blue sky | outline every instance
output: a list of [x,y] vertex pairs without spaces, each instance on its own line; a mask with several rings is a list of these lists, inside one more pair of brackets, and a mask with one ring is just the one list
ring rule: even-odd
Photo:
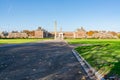
[[6,30],[7,31],[15,30],[19,30],[19,31],[24,29],[33,30],[37,28],[39,26],[41,26],[49,31],[53,31],[54,29],[54,21],[57,21],[58,25],[58,31],[62,26],[63,31],[75,31],[76,28],[80,28],[82,26],[87,30],[100,30],[115,31],[120,32],[120,0],[0,0],[0,31]]

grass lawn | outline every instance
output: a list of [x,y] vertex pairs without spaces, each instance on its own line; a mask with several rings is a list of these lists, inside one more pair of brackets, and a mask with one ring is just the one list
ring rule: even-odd
[[92,44],[94,45],[86,46],[80,46],[74,49],[78,51],[80,55],[84,57],[92,67],[93,67],[101,74],[110,76],[113,75],[118,75],[120,78],[120,40],[118,39],[65,39],[67,40],[69,44]]
[[23,43],[34,42],[46,40],[50,40],[48,39],[0,39],[0,45],[5,44],[18,44]]

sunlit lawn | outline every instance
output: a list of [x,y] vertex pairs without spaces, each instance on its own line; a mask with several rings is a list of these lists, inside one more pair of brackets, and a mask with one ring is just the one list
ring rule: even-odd
[[70,43],[68,44],[94,44],[90,46],[80,46],[74,49],[78,51],[80,55],[84,57],[91,65],[93,67],[100,73],[104,75],[106,74],[111,75],[119,75],[120,77],[120,40],[118,39],[68,39],[66,40]]
[[22,43],[35,42],[46,40],[50,40],[48,39],[0,39],[0,45],[5,44],[18,44]]

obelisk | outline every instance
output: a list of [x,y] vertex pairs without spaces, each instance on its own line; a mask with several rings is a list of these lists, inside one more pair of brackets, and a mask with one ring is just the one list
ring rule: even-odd
[[55,21],[54,25],[54,29],[55,33],[54,38],[56,41],[57,37],[57,21]]

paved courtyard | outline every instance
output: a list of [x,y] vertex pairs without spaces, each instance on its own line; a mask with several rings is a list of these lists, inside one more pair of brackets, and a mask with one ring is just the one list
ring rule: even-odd
[[[82,69],[80,64],[75,57],[72,52],[72,47],[70,47],[64,42],[55,42],[51,41],[53,42],[48,42],[32,43],[16,45],[0,47],[0,80],[82,80],[82,79],[85,75],[83,69]],[[86,80],[88,80],[87,78]]]

